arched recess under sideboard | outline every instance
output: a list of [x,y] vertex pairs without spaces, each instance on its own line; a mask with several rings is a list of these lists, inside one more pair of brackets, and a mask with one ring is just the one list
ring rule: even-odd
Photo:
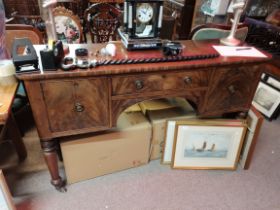
[[152,97],[140,98],[126,99],[112,100],[112,111],[111,115],[112,123],[112,127],[116,127],[118,118],[121,114],[124,111],[131,106],[138,103],[148,100],[160,99],[165,98],[178,97],[186,99],[196,110],[197,112],[198,106],[202,101],[204,96],[205,91],[199,93],[197,92],[187,92],[182,95],[183,94],[178,93],[178,95],[171,94],[173,95],[171,96],[156,96]]

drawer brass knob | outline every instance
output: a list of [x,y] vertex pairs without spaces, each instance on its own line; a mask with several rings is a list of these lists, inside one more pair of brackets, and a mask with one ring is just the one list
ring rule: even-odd
[[141,90],[144,86],[143,81],[139,80],[136,80],[135,83],[135,87],[137,90]]
[[228,92],[229,90],[230,94],[234,94],[236,91],[235,87],[233,86],[235,85],[231,85],[228,87]]
[[184,78],[184,80],[185,84],[189,84],[188,85],[192,83],[192,78],[187,76]]
[[76,102],[78,103],[75,103],[75,111],[78,112],[83,112],[84,110],[84,106],[80,103]]

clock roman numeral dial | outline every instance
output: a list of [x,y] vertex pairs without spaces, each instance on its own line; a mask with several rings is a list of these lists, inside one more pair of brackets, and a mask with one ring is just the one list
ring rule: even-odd
[[151,4],[147,3],[142,3],[138,5],[136,9],[137,17],[139,21],[139,22],[144,23],[146,23],[150,21],[153,17],[153,8]]

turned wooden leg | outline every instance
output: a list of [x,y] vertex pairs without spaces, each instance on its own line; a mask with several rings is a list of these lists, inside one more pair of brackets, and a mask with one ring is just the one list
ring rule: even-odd
[[7,133],[10,138],[11,139],[13,143],[15,148],[18,155],[19,160],[22,161],[27,157],[27,151],[23,141],[22,138],[20,131],[15,121],[13,114],[11,113],[7,122]]
[[57,141],[52,139],[48,141],[45,141],[41,140],[41,146],[43,150],[44,154],[45,161],[48,167],[51,177],[51,184],[54,185],[57,190],[61,192],[66,192],[65,183],[61,178],[59,175],[58,165],[58,161],[56,152],[57,148]]
[[59,161],[63,162],[63,158],[61,148],[58,144],[57,155],[59,159]]

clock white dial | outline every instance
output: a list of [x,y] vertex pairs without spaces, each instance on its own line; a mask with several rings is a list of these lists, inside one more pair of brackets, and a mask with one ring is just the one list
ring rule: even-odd
[[142,23],[146,23],[150,21],[152,19],[153,15],[153,8],[151,4],[147,3],[142,3],[139,5],[138,6],[136,10],[137,19]]

